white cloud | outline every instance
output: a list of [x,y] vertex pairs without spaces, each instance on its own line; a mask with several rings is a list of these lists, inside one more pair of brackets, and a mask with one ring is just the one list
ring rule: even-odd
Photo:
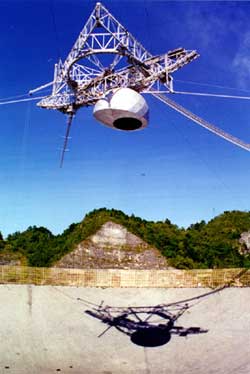
[[249,88],[250,82],[250,31],[247,31],[242,38],[237,51],[233,60],[232,67],[232,68],[236,74],[238,81],[239,85],[244,88]]

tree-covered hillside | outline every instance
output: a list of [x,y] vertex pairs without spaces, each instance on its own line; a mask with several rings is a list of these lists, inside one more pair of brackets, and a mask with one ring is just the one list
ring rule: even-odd
[[162,254],[167,257],[170,265],[182,269],[203,268],[250,267],[250,255],[242,255],[239,251],[242,245],[239,241],[241,233],[250,230],[250,212],[242,212],[238,211],[226,212],[216,217],[207,223],[203,221],[191,225],[188,229],[179,228],[168,220],[155,222],[142,219],[133,215],[129,216],[118,210],[102,208],[91,212],[86,215],[82,222],[71,224],[61,235],[54,235],[44,227],[29,227],[25,232],[17,232],[8,236],[5,241],[0,234],[0,253],[19,254],[26,259],[29,266],[51,266],[64,255],[74,249],[76,245],[93,234],[107,221],[112,221],[122,225],[151,245],[159,249]]

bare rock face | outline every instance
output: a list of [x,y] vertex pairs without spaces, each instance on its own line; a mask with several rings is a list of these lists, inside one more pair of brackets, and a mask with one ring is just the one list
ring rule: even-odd
[[108,222],[103,225],[99,231],[88,239],[79,244],[75,250],[65,256],[55,265],[56,267],[71,268],[103,268],[142,269],[166,269],[168,266],[166,258],[160,254],[158,250],[150,246],[144,241],[128,231],[127,229],[120,225],[112,222]]
[[101,247],[114,246],[118,247],[127,246],[135,247],[141,245],[146,245],[143,241],[135,235],[128,232],[127,229],[120,225],[116,224],[112,222],[106,222],[101,228],[95,235],[93,235],[91,239],[93,243]]
[[239,241],[242,246],[241,245],[240,253],[244,255],[244,254],[246,255],[250,253],[250,231],[247,231],[242,233],[240,238]]
[[0,254],[0,266],[4,265],[13,266],[20,266],[25,264],[25,260],[20,256],[17,254],[10,253],[5,251],[2,251]]

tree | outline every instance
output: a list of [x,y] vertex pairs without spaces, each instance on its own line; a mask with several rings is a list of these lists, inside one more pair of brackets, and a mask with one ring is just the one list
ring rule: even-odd
[[2,250],[3,249],[5,245],[5,241],[4,240],[1,231],[0,233],[0,250]]

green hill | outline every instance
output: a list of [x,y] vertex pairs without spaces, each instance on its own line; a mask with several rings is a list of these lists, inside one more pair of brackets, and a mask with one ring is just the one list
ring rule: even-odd
[[250,267],[250,253],[243,255],[241,250],[244,245],[239,241],[241,233],[250,230],[250,212],[243,212],[237,211],[225,212],[208,222],[203,221],[191,225],[188,229],[179,228],[168,220],[155,222],[142,219],[133,215],[129,216],[119,210],[102,208],[88,213],[81,223],[72,223],[61,235],[53,235],[47,228],[33,226],[22,232],[17,232],[8,236],[5,241],[0,235],[0,254],[8,253],[8,258],[21,256],[23,264],[25,257],[29,266],[51,266],[63,256],[73,250],[79,243],[95,233],[106,221],[112,221],[124,226],[132,233],[138,236],[149,244],[159,249],[162,254],[167,257],[169,265],[180,269],[205,268]]

